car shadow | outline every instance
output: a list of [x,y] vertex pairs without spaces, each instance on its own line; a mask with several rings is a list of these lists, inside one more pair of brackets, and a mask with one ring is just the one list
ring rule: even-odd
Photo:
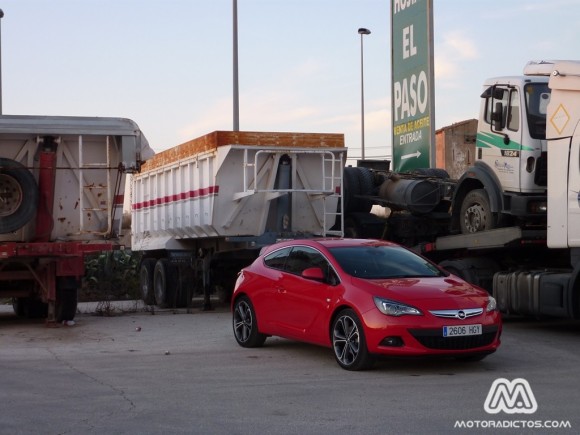
[[[369,372],[375,373],[396,374],[407,376],[419,376],[430,375],[452,376],[466,373],[496,371],[500,364],[494,361],[494,353],[480,361],[464,361],[451,357],[389,357],[381,356],[377,358],[373,367]],[[270,362],[279,357],[282,362],[290,359],[295,363],[302,363],[306,365],[317,364],[322,364],[334,367],[341,372],[343,372],[335,360],[332,349],[311,344],[275,337],[269,337],[260,352],[267,352],[263,356],[268,358]]]

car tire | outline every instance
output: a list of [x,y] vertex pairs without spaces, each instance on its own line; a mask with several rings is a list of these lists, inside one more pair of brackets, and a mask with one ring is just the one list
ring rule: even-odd
[[139,277],[140,291],[143,302],[147,305],[154,305],[155,301],[154,280],[154,274],[156,259],[152,258],[147,258],[142,261],[140,268]]
[[495,224],[494,217],[491,211],[490,200],[489,202],[488,196],[484,189],[477,189],[469,192],[465,197],[461,205],[460,218],[460,226],[462,234],[467,234],[474,233],[495,228]]
[[2,192],[2,198],[0,201],[0,234],[10,233],[24,227],[36,214],[39,196],[37,184],[31,172],[24,166],[18,162],[5,158],[0,158],[0,192]]
[[245,296],[240,296],[235,302],[233,309],[233,329],[235,338],[239,345],[246,348],[259,347],[263,345],[267,337],[266,335],[262,334],[258,331],[256,313],[250,300]]
[[336,316],[332,324],[331,334],[332,336],[332,345],[337,363],[344,369],[354,371],[370,369],[374,363],[374,360],[368,351],[362,325],[356,313],[351,309],[345,309]]

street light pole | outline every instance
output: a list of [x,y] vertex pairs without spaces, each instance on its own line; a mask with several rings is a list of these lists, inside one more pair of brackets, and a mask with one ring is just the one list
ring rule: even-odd
[[238,62],[238,33],[237,4],[237,0],[233,0],[233,131],[239,131],[239,105]]
[[[2,66],[1,45],[1,24],[0,26],[0,115],[2,115],[3,114],[2,109]],[[0,10],[0,24],[1,22],[2,17],[3,19],[4,14],[1,8]]]
[[361,157],[363,161],[365,158],[365,138],[364,115],[364,78],[363,45],[363,36],[371,34],[371,30],[364,28],[359,28],[358,32],[360,35],[360,40],[361,46],[360,50],[361,56]]

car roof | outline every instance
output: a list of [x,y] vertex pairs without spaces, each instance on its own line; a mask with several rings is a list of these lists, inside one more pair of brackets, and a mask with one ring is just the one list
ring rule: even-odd
[[337,247],[352,247],[368,245],[388,245],[395,246],[394,243],[382,240],[370,239],[339,238],[327,239],[315,239],[314,241],[319,243],[324,246],[328,248]]
[[399,246],[397,244],[383,240],[371,239],[336,238],[315,238],[313,239],[299,239],[283,241],[269,246],[264,249],[262,253],[272,252],[272,251],[283,247],[301,245],[306,246],[330,248],[343,247],[372,246],[382,245],[385,246]]

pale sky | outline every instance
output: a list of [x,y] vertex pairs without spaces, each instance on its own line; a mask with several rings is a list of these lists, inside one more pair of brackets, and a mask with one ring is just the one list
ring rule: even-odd
[[[138,124],[154,150],[160,151],[210,132],[233,129],[232,42],[232,0],[1,0],[2,108],[4,114],[41,115],[107,116],[130,118]],[[359,27],[369,28],[372,33],[364,38],[365,151],[367,158],[385,158],[391,155],[390,0],[238,0],[240,130],[344,133],[350,159],[361,156],[361,84]],[[481,84],[486,77],[520,74],[528,60],[579,58],[580,24],[580,2],[573,0],[434,0],[435,78],[435,126],[439,128],[477,116]]]

